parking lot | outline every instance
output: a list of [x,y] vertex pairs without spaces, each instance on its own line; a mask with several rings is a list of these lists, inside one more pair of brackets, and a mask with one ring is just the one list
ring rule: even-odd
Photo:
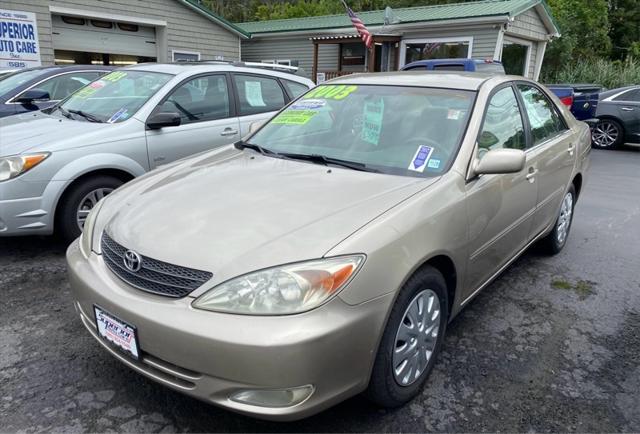
[[557,257],[547,257],[534,249],[527,253],[471,303],[450,326],[443,351],[422,395],[406,406],[392,411],[379,411],[359,396],[312,418],[289,424],[267,423],[232,414],[167,389],[140,376],[107,354],[87,333],[73,309],[65,273],[64,245],[47,238],[17,238],[0,240],[0,431],[104,432],[109,431],[323,431],[451,431],[462,432],[495,431],[640,431],[640,276],[637,269],[640,252],[640,152],[635,147],[617,151],[593,151],[590,177],[576,208],[574,224],[567,248]]

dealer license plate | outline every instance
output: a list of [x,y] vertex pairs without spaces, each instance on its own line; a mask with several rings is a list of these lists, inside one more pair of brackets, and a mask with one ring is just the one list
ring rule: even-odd
[[128,324],[99,307],[94,305],[94,309],[98,334],[112,345],[129,356],[137,360],[139,359],[139,350],[136,327]]

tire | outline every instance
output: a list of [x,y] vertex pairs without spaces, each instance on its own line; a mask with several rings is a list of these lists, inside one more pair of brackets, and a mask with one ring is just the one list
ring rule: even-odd
[[543,240],[543,244],[549,254],[555,255],[562,251],[565,246],[570,233],[576,201],[576,194],[574,185],[572,184],[563,198],[560,209],[552,230]]
[[80,216],[81,210],[85,218],[88,213],[99,200],[123,184],[123,181],[114,177],[101,175],[89,178],[71,186],[64,194],[61,199],[56,216],[56,234],[60,236],[68,244],[80,236],[81,230],[78,220]]
[[596,125],[592,132],[592,147],[600,149],[616,149],[624,142],[624,130],[621,124],[616,120],[605,118],[607,119],[601,119]]
[[[415,273],[406,283],[401,290],[391,312],[378,349],[369,385],[365,393],[368,399],[382,407],[397,407],[407,402],[419,394],[432,369],[443,342],[448,318],[448,301],[446,283],[441,273],[432,267],[428,266]],[[431,323],[423,321],[422,323],[413,321],[413,327],[418,326],[416,332],[418,339],[417,344],[421,343],[420,337],[424,338],[432,334],[427,332],[437,325],[436,337],[428,340],[433,349],[430,355],[421,360],[427,362],[416,378],[415,374],[408,375],[410,362],[399,375],[393,369],[404,364],[400,361],[405,357],[399,356],[394,359],[394,352],[398,349],[405,348],[400,342],[402,337],[401,324],[407,324],[406,316],[418,297],[422,297],[424,307],[428,305],[427,301],[432,297],[436,298],[439,304],[439,316]],[[434,299],[432,306],[434,313],[436,304]],[[411,346],[411,342],[405,341],[405,345]],[[418,360],[410,356],[405,359]],[[424,331],[418,334],[422,326]],[[429,354],[420,350],[420,354]],[[421,345],[413,345],[417,349]],[[402,385],[403,380],[408,383]],[[399,350],[398,355],[404,352]],[[424,313],[429,313],[428,308]],[[406,327],[402,331],[410,328]]]

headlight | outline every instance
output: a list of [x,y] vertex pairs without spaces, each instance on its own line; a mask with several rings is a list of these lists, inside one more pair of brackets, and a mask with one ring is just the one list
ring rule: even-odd
[[0,157],[0,182],[14,178],[26,172],[46,159],[51,153],[39,153],[37,154],[20,155],[4,157]]
[[91,254],[92,246],[93,234],[96,220],[101,208],[104,203],[104,200],[100,200],[93,208],[90,212],[86,219],[84,224],[83,231],[80,238],[80,243],[81,249],[86,258]]
[[364,261],[364,255],[338,257],[285,265],[258,271],[232,279],[212,289],[194,301],[193,308],[223,312],[258,315],[274,315],[300,313],[317,307],[339,292],[351,279]]

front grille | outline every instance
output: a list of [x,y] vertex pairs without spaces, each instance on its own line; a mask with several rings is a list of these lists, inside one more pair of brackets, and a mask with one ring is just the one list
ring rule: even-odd
[[184,297],[212,278],[213,274],[209,272],[178,266],[147,257],[141,255],[141,267],[139,271],[133,272],[127,269],[124,264],[124,256],[127,249],[113,240],[104,232],[102,236],[101,244],[104,261],[113,273],[128,284],[141,290],[160,295],[176,298]]

